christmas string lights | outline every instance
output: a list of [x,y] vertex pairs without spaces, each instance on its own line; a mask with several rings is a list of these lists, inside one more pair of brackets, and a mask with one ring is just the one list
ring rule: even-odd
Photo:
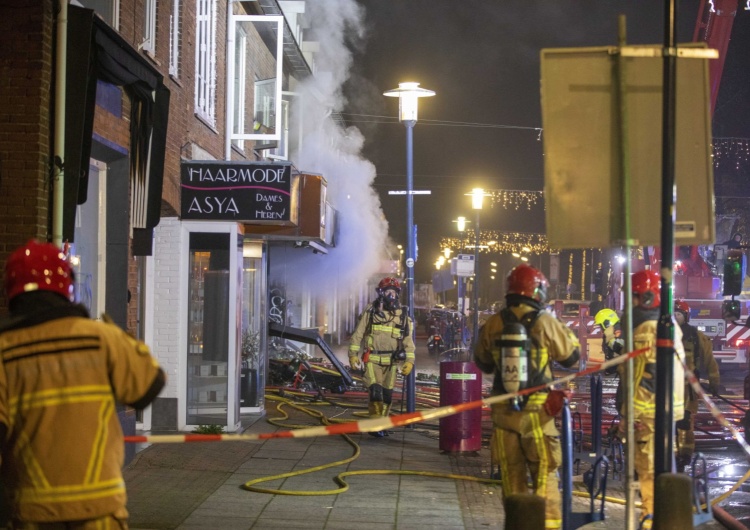
[[[501,232],[494,230],[480,230],[479,247],[479,252],[488,253],[520,253],[541,254],[550,251],[546,234],[536,233],[512,232]],[[452,252],[459,253],[465,248],[472,246],[475,239],[474,231],[468,230],[464,238],[456,237],[443,237],[439,244],[441,249],[450,248]]]
[[713,158],[714,168],[718,168],[726,163],[733,164],[735,170],[750,170],[750,139],[744,138],[713,138]]
[[507,210],[511,207],[518,211],[524,205],[528,211],[542,199],[543,191],[525,190],[486,190],[486,194],[490,197],[492,205],[498,204]]

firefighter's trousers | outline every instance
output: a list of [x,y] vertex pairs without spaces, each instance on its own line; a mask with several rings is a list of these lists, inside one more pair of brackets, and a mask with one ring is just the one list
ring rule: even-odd
[[128,530],[128,514],[127,509],[123,508],[116,513],[103,516],[95,519],[61,522],[28,522],[15,520],[10,523],[9,529],[14,530]]
[[[515,411],[505,403],[493,405],[492,414],[495,429],[493,435],[492,450],[500,465],[503,493],[506,497],[512,494],[529,493],[529,475],[530,473],[533,493],[545,499],[545,528],[556,529],[562,527],[561,500],[557,470],[562,460],[559,433],[554,423],[554,418],[548,415],[538,406],[527,405],[523,411]],[[513,528],[513,521],[506,521],[506,528]]]
[[642,504],[642,515],[653,514],[654,486],[654,419],[649,419],[635,423],[635,436],[634,467],[638,475]]
[[690,425],[688,430],[677,429],[677,440],[678,456],[683,457],[692,457],[695,450],[695,437],[694,433],[695,425],[695,417],[698,411],[698,401],[694,399],[691,399],[686,402],[685,410],[690,412]]
[[392,393],[395,383],[397,372],[397,367],[391,364],[383,365],[373,362],[368,362],[364,364],[363,377],[363,383],[368,388],[369,394],[369,402],[370,416],[387,416],[391,407]]

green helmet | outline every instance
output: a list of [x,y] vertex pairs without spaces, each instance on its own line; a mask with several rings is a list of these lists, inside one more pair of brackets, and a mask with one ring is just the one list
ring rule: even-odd
[[618,323],[620,319],[619,318],[614,310],[610,309],[601,309],[595,316],[594,320],[595,324],[601,326],[603,330]]

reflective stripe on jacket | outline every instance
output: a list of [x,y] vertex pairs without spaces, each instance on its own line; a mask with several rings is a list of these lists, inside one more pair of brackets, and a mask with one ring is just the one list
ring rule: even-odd
[[[531,328],[532,349],[530,353],[529,376],[529,386],[552,382],[551,360],[565,364],[573,355],[576,360],[580,345],[578,339],[565,325],[546,311],[540,311],[538,317]],[[474,350],[474,358],[477,365],[487,373],[494,371],[496,384],[492,387],[494,395],[500,393],[498,386],[502,379],[499,369],[500,361],[500,351],[497,345],[505,325],[499,312],[491,316],[480,330],[478,342]],[[524,303],[511,308],[519,321],[534,308]],[[546,391],[530,395],[526,405],[543,404],[546,399]]]
[[79,317],[66,317],[23,328],[10,330],[0,334],[0,352],[2,359],[0,374],[0,421],[9,428],[2,463],[2,483],[12,495],[14,516],[27,522],[49,522],[91,519],[124,510],[126,502],[125,486],[121,473],[124,457],[124,445],[115,403],[143,405],[143,399],[151,400],[164,384],[164,376],[146,345],[132,338],[116,326]]
[[[652,420],[655,416],[656,368],[657,350],[656,346],[657,320],[648,320],[637,326],[633,332],[635,350],[648,348],[647,352],[638,356],[633,359],[634,415],[634,421]],[[682,419],[684,415],[684,388],[685,374],[681,363],[675,357],[673,365],[673,416],[674,420]],[[679,326],[674,325],[675,334],[674,341],[675,354],[684,360],[685,356],[682,341],[682,333]],[[621,364],[620,377],[623,382],[625,364]],[[626,417],[626,405],[622,404],[621,416]]]
[[[354,332],[351,337],[348,350],[349,356],[358,356],[363,347],[371,349],[370,362],[375,362],[383,365],[390,364],[392,352],[396,350],[402,334],[401,325],[401,316],[405,309],[401,308],[393,312],[384,311],[380,314],[372,313],[372,306],[370,303],[365,310],[359,320]],[[414,363],[415,355],[415,346],[413,338],[413,323],[409,317],[405,315],[404,322],[408,328],[403,338],[403,347],[406,353],[406,362]],[[371,317],[373,323],[368,331]],[[386,354],[378,354],[378,352],[389,352]]]

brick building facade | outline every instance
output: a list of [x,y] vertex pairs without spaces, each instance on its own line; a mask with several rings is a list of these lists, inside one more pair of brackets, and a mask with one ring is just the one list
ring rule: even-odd
[[[229,17],[282,15],[280,3],[294,4],[293,9],[304,12],[304,2],[201,0],[147,0],[96,2],[80,0],[81,7],[54,0],[20,0],[0,7],[0,144],[0,262],[30,238],[52,240],[71,241],[74,258],[79,258],[78,299],[90,307],[93,316],[106,311],[120,326],[149,343],[169,376],[168,386],[142,421],[164,430],[190,428],[184,417],[185,377],[190,391],[192,369],[184,358],[186,329],[187,237],[180,218],[181,165],[188,160],[264,161],[273,152],[277,161],[287,155],[278,151],[294,139],[278,140],[260,148],[261,140],[227,140],[227,123],[235,123],[235,133],[262,133],[275,125],[258,111],[259,84],[269,80],[290,91],[299,76],[310,75],[310,68],[292,35],[300,33],[285,20],[284,34],[283,73],[280,80],[275,69],[274,32],[255,22],[239,24],[236,35],[228,35]],[[233,66],[246,77],[236,84],[232,106],[227,108],[228,45],[243,39]],[[231,352],[225,366],[214,365],[229,393],[237,393],[238,363]],[[63,59],[67,66],[65,111],[56,115],[56,77]],[[248,255],[261,267],[267,267],[267,238],[261,229]],[[65,180],[64,221],[54,220],[55,180],[61,174]],[[65,115],[65,152],[56,165],[55,121]],[[252,284],[257,292],[249,294],[262,302],[246,302],[244,307],[264,308],[265,271]],[[63,54],[59,39],[61,14],[67,11],[68,35]],[[232,234],[244,234],[244,225],[227,223]],[[201,398],[216,399],[216,390],[200,391]],[[218,393],[231,403],[218,406],[231,409],[237,398]],[[230,349],[239,350],[239,343],[230,338]],[[5,300],[0,300],[0,312],[5,311]],[[81,157],[76,166],[72,152]],[[122,416],[132,421],[132,412]],[[294,24],[304,19],[295,15]]]

